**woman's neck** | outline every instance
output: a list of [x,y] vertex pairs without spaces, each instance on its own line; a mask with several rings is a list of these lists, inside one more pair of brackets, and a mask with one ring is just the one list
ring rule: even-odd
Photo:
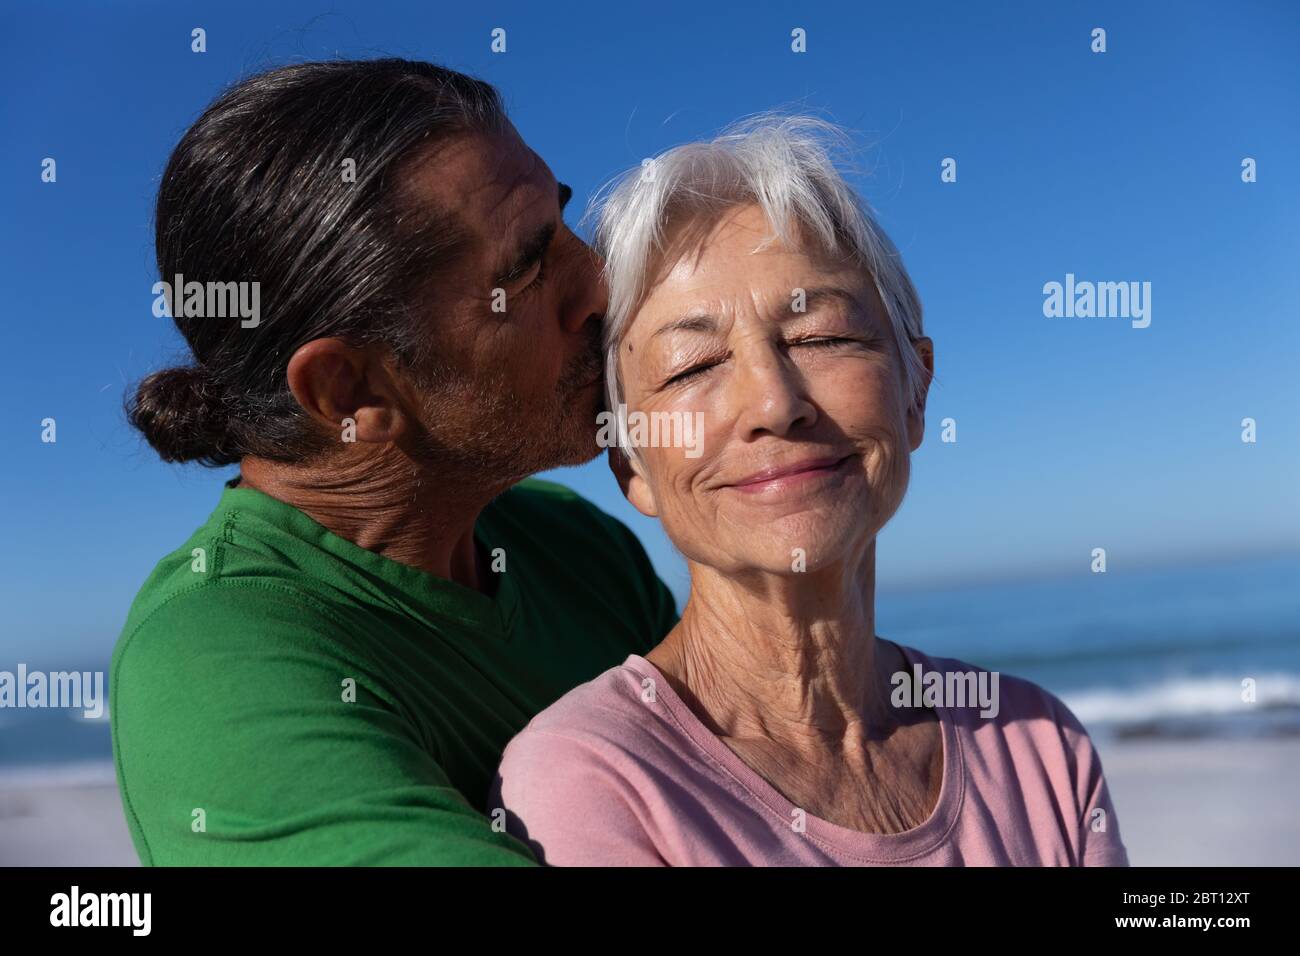
[[845,737],[870,737],[895,720],[889,703],[890,675],[906,666],[896,647],[874,636],[874,542],[859,560],[840,567],[793,575],[732,576],[692,565],[692,594],[678,626],[647,656],[712,731],[725,738],[765,738],[799,753],[838,747]]

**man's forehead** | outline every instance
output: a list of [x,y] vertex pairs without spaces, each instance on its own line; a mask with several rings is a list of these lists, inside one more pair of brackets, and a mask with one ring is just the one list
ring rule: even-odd
[[421,159],[411,170],[412,182],[418,196],[481,226],[491,220],[502,226],[541,196],[554,192],[549,171],[541,157],[528,147],[511,127],[501,134],[469,133],[450,141]]

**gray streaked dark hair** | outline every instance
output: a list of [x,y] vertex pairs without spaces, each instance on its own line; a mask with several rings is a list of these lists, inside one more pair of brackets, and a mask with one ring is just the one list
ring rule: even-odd
[[[403,363],[418,368],[434,344],[421,326],[419,305],[433,283],[464,249],[465,231],[450,215],[420,203],[403,187],[406,164],[461,133],[500,130],[507,121],[497,90],[483,81],[425,62],[390,58],[301,63],[260,73],[235,85],[211,104],[181,138],[162,175],[155,216],[157,266],[162,280],[170,283],[176,273],[197,281],[259,282],[261,321],[255,328],[213,317],[173,317],[193,356],[191,364],[157,371],[143,380],[127,402],[128,418],[165,461],[227,465],[249,454],[279,461],[301,461],[333,443],[312,424],[287,387],[287,364],[297,348],[316,338],[339,337],[358,345],[383,344]],[[355,162],[355,181],[344,181],[343,161]]]

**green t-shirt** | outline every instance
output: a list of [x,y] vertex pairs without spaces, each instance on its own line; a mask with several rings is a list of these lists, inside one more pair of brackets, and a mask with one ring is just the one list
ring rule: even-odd
[[537,713],[573,687],[655,645],[677,620],[674,602],[630,530],[563,486],[530,479],[497,498],[479,517],[475,538],[496,563],[496,588],[490,596],[378,555],[335,535],[300,511],[249,487],[227,487],[214,514],[180,549],[163,559],[138,594],[113,655],[109,685],[113,749],[126,816],[140,858],[146,865],[531,864],[532,854],[484,815],[489,787],[505,744]]

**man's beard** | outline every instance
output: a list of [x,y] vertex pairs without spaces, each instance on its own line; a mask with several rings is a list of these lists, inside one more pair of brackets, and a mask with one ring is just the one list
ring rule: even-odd
[[585,463],[598,455],[596,414],[603,408],[603,387],[583,388],[603,369],[599,353],[586,353],[566,366],[553,391],[527,399],[520,396],[509,378],[503,375],[472,380],[444,368],[421,376],[420,385],[425,397],[420,432],[409,451],[422,467],[464,477],[484,485],[509,484],[546,469]]

